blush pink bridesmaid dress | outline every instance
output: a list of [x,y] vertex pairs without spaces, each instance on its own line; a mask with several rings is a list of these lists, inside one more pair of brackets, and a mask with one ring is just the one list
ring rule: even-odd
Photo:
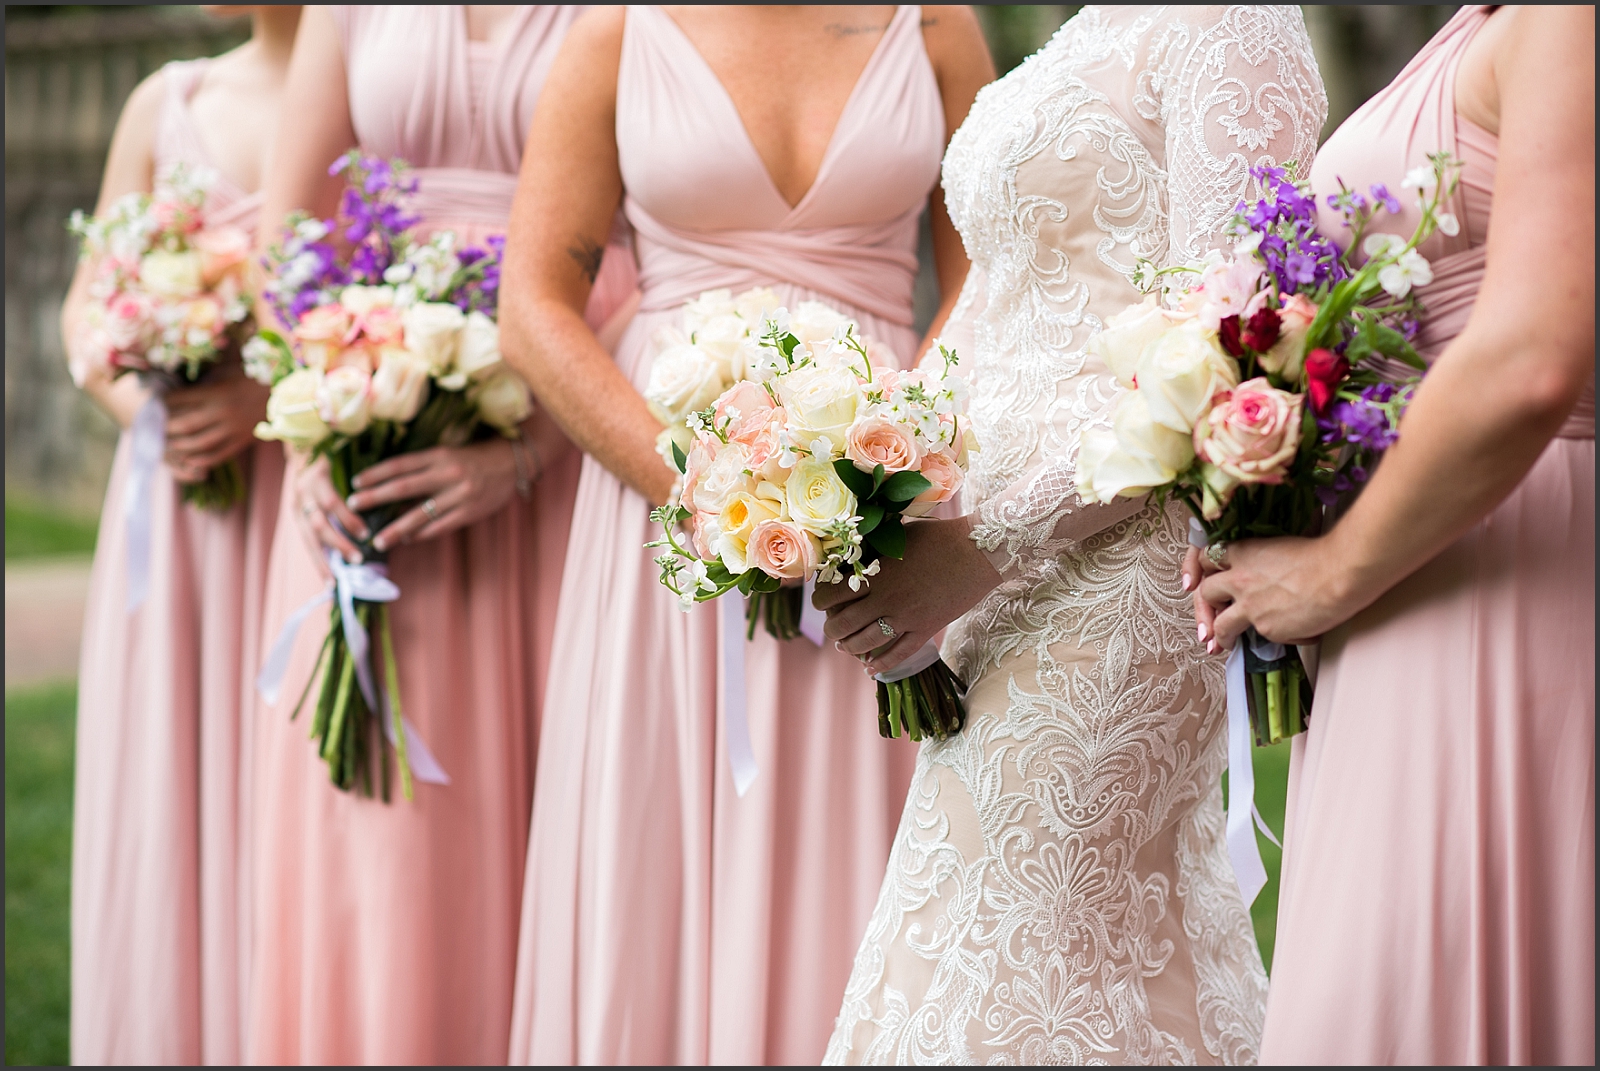
[[[1293,744],[1276,954],[1261,1058],[1263,1063],[1588,1064],[1594,1063],[1594,891],[1594,399],[1592,381],[1563,427],[1519,486],[1480,524],[1325,640],[1310,730]],[[1466,163],[1453,211],[1463,224],[1458,237],[1436,235],[1424,248],[1436,275],[1420,294],[1428,309],[1417,348],[1432,361],[1467,324],[1484,273],[1498,139],[1454,113],[1455,77],[1462,55],[1491,9],[1471,6],[1458,14],[1390,85],[1342,125],[1318,154],[1312,177],[1319,194],[1383,181],[1398,192],[1401,177],[1433,150],[1449,150]],[[1410,196],[1406,216],[1380,219],[1382,229],[1409,235],[1418,217]],[[1336,214],[1323,211],[1324,232],[1341,234]]]
[[[402,596],[391,608],[404,709],[449,776],[449,785],[417,784],[415,800],[381,801],[335,790],[307,735],[306,715],[291,724],[289,713],[312,671],[328,618],[319,610],[298,637],[277,705],[260,703],[253,721],[258,740],[257,843],[248,1059],[265,1063],[499,1063],[505,1056],[539,714],[580,457],[575,450],[548,462],[529,502],[519,500],[465,529],[393,550],[388,564]],[[346,61],[351,118],[363,151],[404,158],[416,166],[424,230],[452,229],[465,245],[506,229],[524,137],[548,67],[580,7],[523,6],[503,47],[469,42],[462,6],[334,8]],[[326,585],[297,529],[292,481],[286,486],[268,588],[264,641],[270,644],[287,616]],[[588,312],[597,326],[634,291],[632,262],[622,248],[609,249]]]
[[[77,724],[71,919],[71,1056],[77,1064],[238,1063],[246,945],[242,907],[243,778],[249,755],[240,710],[249,709],[265,575],[283,475],[282,449],[260,442],[239,457],[249,484],[246,501],[221,514],[186,506],[170,473],[163,465],[149,488],[151,523],[147,597],[132,615],[127,610],[130,567],[124,507],[132,456],[130,435],[118,447],[101,520],[84,625]],[[157,177],[178,164],[213,168],[188,106],[211,60],[167,64],[162,73],[165,96],[153,145]],[[219,176],[209,196],[209,219],[255,230],[260,198]]]
[[[529,853],[511,1055],[512,1063],[800,1064],[820,1061],[879,885],[915,759],[914,745],[878,738],[873,688],[852,658],[802,639],[779,643],[760,631],[745,647],[745,695],[758,777],[740,799],[730,773],[719,693],[718,604],[684,613],[658,580],[649,502],[586,457],[561,598]],[[788,308],[816,299],[847,313],[909,365],[916,356],[911,307],[918,216],[938,178],[945,137],[940,95],[913,6],[899,8],[847,102],[812,188],[794,207],[777,192],[725,89],[676,23],[658,7],[632,7],[627,14],[618,78],[616,127],[627,217],[634,228],[643,294],[640,311],[620,340],[615,360],[639,390],[647,383],[657,328],[678,322],[682,303],[708,289],[773,285]]]

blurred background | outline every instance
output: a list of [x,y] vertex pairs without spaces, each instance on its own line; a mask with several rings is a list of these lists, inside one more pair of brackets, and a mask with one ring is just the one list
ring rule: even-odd
[[[67,1062],[67,908],[70,850],[72,730],[78,638],[97,521],[117,435],[115,426],[75,390],[66,372],[58,326],[59,306],[75,265],[76,249],[63,224],[73,208],[92,209],[115,121],[135,84],[169,60],[216,54],[242,43],[249,33],[246,19],[213,19],[194,6],[6,6],[5,11],[5,499],[6,627],[5,773],[5,1063]],[[1446,5],[1307,6],[1303,9],[1331,104],[1326,134],[1394,76],[1456,9]],[[984,6],[977,9],[1001,74],[1043,45],[1078,5]],[[1276,748],[1257,750],[1259,806],[1280,831],[1287,755]],[[1277,848],[1261,841],[1273,879],[1253,908],[1263,952],[1270,962],[1277,895]],[[926,318],[938,296],[926,269],[918,286],[918,309]]]

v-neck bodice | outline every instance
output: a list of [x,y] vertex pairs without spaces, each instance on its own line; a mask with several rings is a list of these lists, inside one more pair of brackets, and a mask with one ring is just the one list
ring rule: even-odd
[[631,7],[627,16],[617,88],[617,142],[628,216],[638,233],[644,309],[664,308],[711,287],[794,281],[898,322],[909,323],[917,218],[937,180],[944,139],[944,118],[938,86],[922,41],[918,7],[901,6],[859,77],[841,114],[812,185],[798,203],[790,207],[776,186],[726,89],[682,29],[659,7]]
[[170,62],[164,69],[165,98],[158,123],[154,149],[154,161],[157,178],[165,177],[177,166],[208,169],[216,174],[207,198],[207,214],[211,225],[236,225],[253,232],[257,224],[261,198],[260,191],[246,191],[220,170],[206,146],[194,121],[191,101],[213,59],[200,59]]

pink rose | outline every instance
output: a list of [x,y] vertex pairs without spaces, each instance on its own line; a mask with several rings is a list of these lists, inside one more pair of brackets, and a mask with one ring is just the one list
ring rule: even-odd
[[883,417],[868,417],[853,424],[847,433],[844,453],[861,471],[872,472],[880,463],[888,474],[917,469],[922,459],[922,453],[911,431],[899,423]]
[[690,510],[694,510],[694,496],[701,475],[711,463],[715,455],[712,447],[703,441],[696,441],[687,454],[682,490],[679,501],[679,505]]
[[245,263],[251,252],[252,244],[246,232],[237,227],[220,226],[203,230],[193,238],[193,245],[202,255],[202,277],[207,287],[213,287],[226,275]]
[[153,329],[153,318],[154,310],[149,300],[138,294],[123,292],[115,295],[107,302],[102,326],[111,347],[117,350],[131,350],[141,348],[147,341]]
[[365,312],[356,322],[366,341],[375,346],[382,346],[388,344],[402,344],[404,329],[401,310],[389,305],[377,305]]
[[1242,257],[1232,261],[1220,261],[1209,266],[1202,272],[1199,285],[1187,295],[1183,303],[1187,311],[1197,312],[1202,323],[1208,330],[1217,331],[1223,318],[1244,313],[1257,292],[1263,266],[1252,258]]
[[1194,428],[1194,447],[1201,460],[1215,466],[1220,472],[1238,483],[1281,483],[1288,466],[1297,452],[1301,431],[1303,396],[1273,388],[1264,377],[1258,377],[1220,395],[1212,409]]
[[952,499],[964,482],[964,473],[953,458],[945,452],[934,452],[928,454],[922,461],[919,471],[933,486],[916,497],[904,512],[907,517],[924,517],[939,505]]
[[767,433],[771,414],[776,405],[764,387],[752,381],[741,381],[724,392],[715,403],[715,417],[719,427],[736,411],[738,415],[726,432],[730,440],[750,445]]
[[784,579],[802,579],[818,567],[821,549],[819,541],[793,523],[777,520],[766,520],[755,526],[748,544],[748,562],[768,575]]
[[304,363],[309,367],[320,370],[327,369],[331,359],[344,348],[346,338],[351,326],[351,317],[341,305],[329,304],[310,309],[300,320],[292,333],[299,346]]

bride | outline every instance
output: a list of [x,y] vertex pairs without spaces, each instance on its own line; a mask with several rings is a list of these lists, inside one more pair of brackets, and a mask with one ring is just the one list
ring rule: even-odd
[[981,93],[944,159],[945,198],[974,265],[944,336],[965,357],[979,446],[967,486],[968,517],[912,525],[903,562],[887,562],[862,597],[840,587],[819,592],[829,635],[876,672],[893,667],[948,625],[944,657],[970,686],[964,732],[923,747],[876,909],[859,950],[827,1062],[1254,1062],[1263,1019],[1267,980],[1224,846],[1220,777],[1225,759],[1222,667],[1197,645],[1184,594],[1174,583],[1185,546],[1183,513],[1138,501],[1086,506],[1071,490],[1079,430],[1108,419],[1115,381],[1088,345],[1106,320],[1141,297],[1132,280],[1140,259],[1160,266],[1195,261],[1218,244],[1239,199],[1254,193],[1250,167],[1293,160],[1307,174],[1327,105],[1299,10],[1295,7],[1086,7],[1039,53]]

